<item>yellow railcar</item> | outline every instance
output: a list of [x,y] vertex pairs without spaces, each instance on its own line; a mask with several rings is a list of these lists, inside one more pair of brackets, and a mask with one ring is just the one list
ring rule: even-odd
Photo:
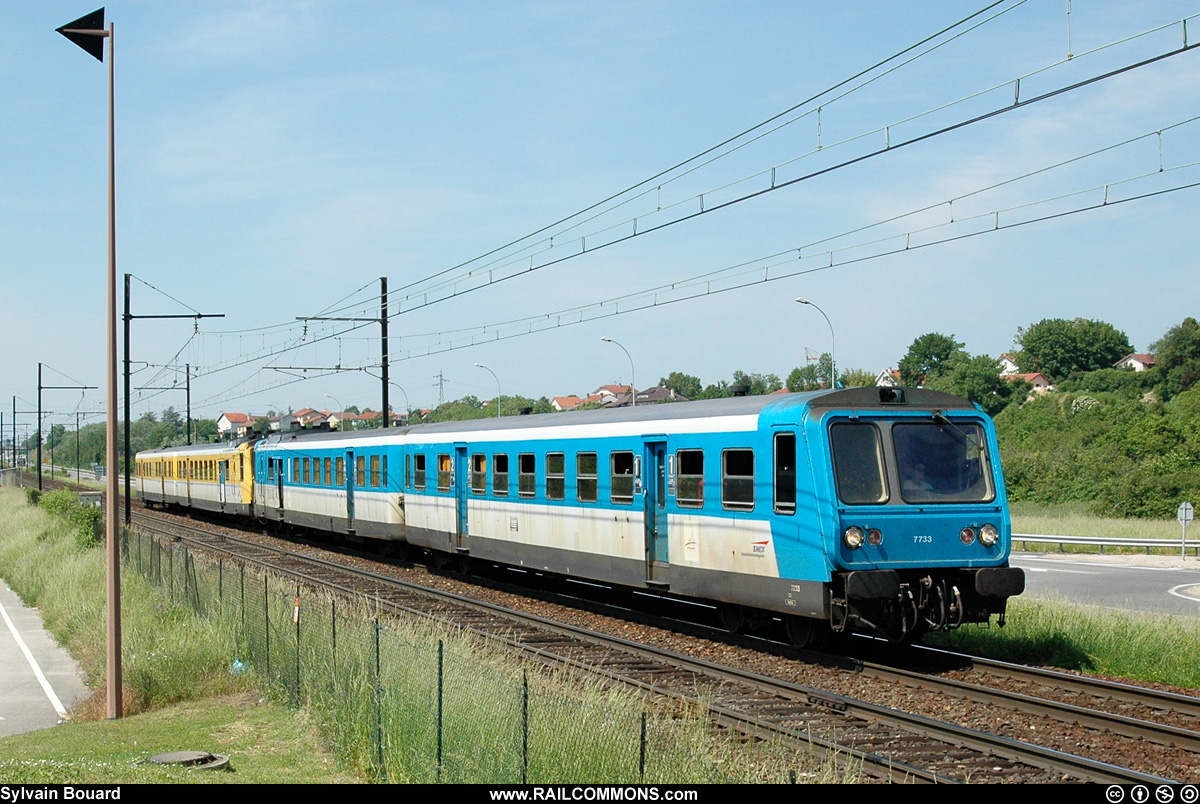
[[211,444],[171,447],[139,452],[136,457],[137,485],[140,497],[148,504],[174,505],[228,513],[251,515],[254,473],[252,448],[256,438],[247,438],[236,441]]

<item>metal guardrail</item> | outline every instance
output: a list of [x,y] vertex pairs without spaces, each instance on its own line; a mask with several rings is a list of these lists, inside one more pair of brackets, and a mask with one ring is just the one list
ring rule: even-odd
[[1102,555],[1107,547],[1140,547],[1145,549],[1145,553],[1149,555],[1151,549],[1177,551],[1189,549],[1194,550],[1196,555],[1200,556],[1200,539],[1176,540],[1136,538],[1112,538],[1012,533],[1011,540],[1014,547],[1019,542],[1024,550],[1026,543],[1039,544],[1057,544],[1061,553],[1064,545],[1098,546]]

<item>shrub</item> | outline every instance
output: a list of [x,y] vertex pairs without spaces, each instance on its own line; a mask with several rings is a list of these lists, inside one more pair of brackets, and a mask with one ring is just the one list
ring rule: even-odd
[[38,504],[50,514],[64,519],[69,523],[74,534],[77,546],[81,549],[88,549],[97,543],[98,526],[103,520],[103,511],[101,507],[80,503],[75,492],[60,490],[42,494]]

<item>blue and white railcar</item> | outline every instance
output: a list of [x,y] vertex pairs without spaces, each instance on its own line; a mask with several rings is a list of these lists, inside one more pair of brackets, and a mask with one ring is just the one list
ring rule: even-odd
[[745,609],[785,613],[796,638],[804,642],[814,622],[908,638],[929,628],[950,627],[1003,614],[1007,598],[1024,590],[1022,571],[1008,567],[1010,527],[994,429],[984,413],[964,399],[920,389],[865,388],[784,396],[738,398],[624,409],[413,426],[402,435],[405,535],[410,544],[567,575],[662,590],[721,603],[726,623],[736,627]]
[[389,429],[346,433],[326,431],[295,431],[269,435],[255,446],[254,513],[260,518],[352,536],[386,540],[404,540],[404,496],[393,468],[401,463],[403,454],[402,429]]

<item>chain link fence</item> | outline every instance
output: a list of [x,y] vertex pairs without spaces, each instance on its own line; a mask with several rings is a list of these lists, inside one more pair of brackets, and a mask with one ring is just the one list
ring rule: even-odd
[[[203,616],[223,616],[237,631],[238,656],[230,657],[231,673],[249,666],[293,703],[316,713],[334,750],[383,781],[430,783],[550,783],[567,781],[601,783],[682,783],[769,781],[761,767],[749,768],[732,741],[713,741],[702,716],[677,717],[647,712],[644,701],[577,674],[532,666],[464,634],[425,621],[384,615],[370,600],[350,600],[314,590],[232,560],[218,559],[134,529],[123,531],[123,561],[161,589],[166,598]],[[784,781],[795,774],[795,761],[774,780]]]

